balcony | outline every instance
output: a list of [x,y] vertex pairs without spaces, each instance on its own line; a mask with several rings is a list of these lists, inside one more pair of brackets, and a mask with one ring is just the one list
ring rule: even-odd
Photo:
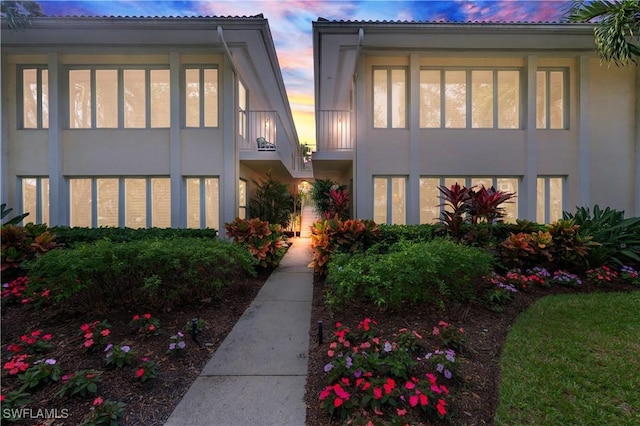
[[351,111],[345,110],[319,110],[316,114],[316,144],[318,152],[331,151],[349,151],[353,150],[353,139],[351,123]]

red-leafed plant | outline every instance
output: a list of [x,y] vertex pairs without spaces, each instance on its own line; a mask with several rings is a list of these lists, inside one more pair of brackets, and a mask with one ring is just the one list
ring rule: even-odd
[[267,268],[276,267],[284,255],[286,248],[286,243],[283,238],[283,234],[280,225],[274,224],[270,224],[257,218],[247,220],[245,219],[236,218],[236,220],[225,224],[225,228],[228,236],[232,237],[235,243],[245,244],[250,252],[258,261],[260,266]]
[[483,186],[476,190],[472,190],[469,194],[468,202],[468,212],[471,218],[471,223],[476,224],[483,220],[492,225],[497,220],[505,217],[504,209],[501,205],[515,197],[515,193],[501,191],[497,190],[492,186],[488,189]]
[[445,225],[451,235],[456,241],[460,241],[462,234],[462,229],[466,219],[467,214],[469,210],[469,201],[471,197],[472,188],[467,188],[456,183],[449,188],[443,185],[439,186],[438,189],[444,198],[444,202],[440,206],[446,207],[442,213],[441,220]]

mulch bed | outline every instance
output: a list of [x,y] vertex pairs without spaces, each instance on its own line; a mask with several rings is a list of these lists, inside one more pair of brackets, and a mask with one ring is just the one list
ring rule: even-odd
[[[330,360],[327,353],[335,322],[339,321],[352,327],[367,317],[377,320],[379,329],[388,332],[387,337],[401,328],[413,329],[424,337],[424,354],[439,348],[438,342],[431,334],[432,329],[442,320],[464,329],[467,337],[466,348],[457,361],[462,380],[447,385],[451,391],[451,402],[448,408],[451,414],[449,424],[463,426],[492,425],[498,402],[498,389],[500,378],[500,354],[508,332],[516,317],[535,301],[547,295],[569,293],[588,293],[598,291],[634,291],[639,289],[629,284],[617,284],[603,288],[587,283],[578,289],[556,286],[549,288],[534,288],[517,293],[513,301],[505,306],[503,312],[495,312],[488,309],[486,305],[474,304],[451,306],[444,310],[433,308],[408,308],[396,313],[362,304],[350,304],[348,309],[332,315],[323,302],[324,283],[318,279],[314,284],[314,296],[310,334],[309,373],[306,388],[305,401],[307,405],[307,426],[341,424],[336,420],[332,420],[321,407],[318,395],[327,384],[323,368]],[[317,345],[317,323],[320,319],[324,325],[324,345]],[[426,368],[421,374],[427,373]]]

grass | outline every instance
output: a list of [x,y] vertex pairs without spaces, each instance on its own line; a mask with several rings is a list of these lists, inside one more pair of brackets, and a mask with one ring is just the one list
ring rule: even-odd
[[640,308],[640,292],[626,293],[605,293],[549,296],[540,300],[518,318],[507,337],[501,360],[502,373],[499,404],[496,415],[496,425],[640,425]]

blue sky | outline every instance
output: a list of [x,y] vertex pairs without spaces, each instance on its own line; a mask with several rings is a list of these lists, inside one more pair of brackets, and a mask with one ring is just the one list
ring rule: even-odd
[[68,15],[161,16],[250,16],[262,13],[268,21],[273,36],[298,133],[301,142],[315,143],[313,123],[313,70],[311,22],[321,17],[331,20],[399,20],[432,21],[556,21],[561,19],[570,4],[570,0],[463,0],[381,1],[371,0],[365,1],[269,0],[247,1],[230,0],[198,1],[114,0],[95,0],[91,1],[38,1],[46,15]]

